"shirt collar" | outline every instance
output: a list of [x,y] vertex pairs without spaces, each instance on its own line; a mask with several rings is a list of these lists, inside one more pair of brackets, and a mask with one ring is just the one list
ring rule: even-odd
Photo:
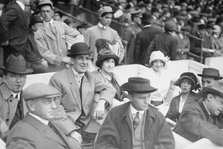
[[100,22],[98,24],[99,28],[103,29],[107,29],[107,26],[102,25]]
[[82,78],[84,75],[84,73],[81,74],[76,71],[75,71],[73,67],[71,67],[72,71],[73,71],[75,76],[80,77]]
[[151,27],[151,24],[147,25],[146,24],[143,28]]
[[42,118],[36,115],[29,112],[30,115],[41,122],[46,125],[48,125],[49,121]]
[[[20,100],[20,96],[21,92],[17,93],[12,92],[10,93],[14,96],[13,97],[18,99],[19,100]],[[17,96],[17,97],[16,98],[16,96]]]
[[20,6],[23,11],[25,11],[25,5],[21,2],[17,0],[16,3]]
[[49,22],[44,22],[46,21],[42,22],[45,24],[43,25],[49,28],[49,24],[54,25],[54,22],[52,18]]
[[130,111],[132,115],[135,115],[138,111],[140,114],[140,115],[144,114],[145,111],[139,111],[135,109],[132,105],[131,103],[130,106]]

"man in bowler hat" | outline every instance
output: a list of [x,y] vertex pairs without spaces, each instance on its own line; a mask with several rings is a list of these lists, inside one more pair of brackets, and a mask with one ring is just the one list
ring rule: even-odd
[[201,78],[202,84],[202,86],[205,87],[211,85],[216,82],[222,79],[223,79],[222,75],[221,77],[220,74],[219,70],[218,70],[214,68],[203,68],[202,74],[198,74],[198,76],[203,77]]
[[95,148],[100,149],[110,148],[129,149],[137,148],[138,149],[148,148],[161,149],[171,149],[175,148],[175,144],[173,136],[170,128],[165,120],[164,116],[154,108],[150,104],[150,94],[158,89],[153,88],[155,87],[150,86],[150,82],[148,79],[137,77],[128,78],[128,82],[121,86],[122,89],[128,92],[130,102],[124,104],[116,107],[110,110],[98,134],[95,145]]
[[17,122],[13,128],[10,131],[7,137],[7,141],[6,143],[7,149],[65,149],[81,149],[80,144],[74,139],[65,135],[63,132],[54,122],[55,115],[57,115],[56,110],[57,106],[57,101],[61,98],[61,94],[58,90],[53,87],[46,84],[40,83],[35,83],[37,84],[32,84],[25,89],[23,93],[24,98],[29,112],[26,115],[21,121]]
[[218,117],[223,111],[223,82],[219,81],[216,82],[209,86],[203,87],[202,91],[200,93],[202,96],[201,100],[197,102],[189,104],[185,106],[177,123],[174,129],[175,132],[189,140],[193,142],[203,138],[206,138],[218,145],[223,146],[223,141],[222,143],[223,135],[223,130],[222,132],[223,125],[222,118]]
[[[74,43],[69,51],[67,56],[71,58],[72,67],[71,67],[59,72],[52,76],[50,80],[50,84],[56,88],[61,92],[62,96],[61,104],[63,105],[65,110],[73,122],[76,126],[76,130],[70,130],[71,134],[77,131],[81,133],[83,141],[83,144],[87,143],[91,143],[93,144],[96,134],[100,128],[100,124],[96,122],[96,119],[102,119],[104,114],[105,108],[111,105],[115,92],[113,88],[107,85],[96,77],[92,73],[88,71],[88,65],[90,61],[90,51],[86,43]],[[99,102],[98,103],[93,114],[92,112],[92,108],[95,102]],[[95,101],[95,96],[97,93],[99,96],[99,100]]]
[[2,69],[4,74],[3,75],[2,79],[0,79],[0,137],[2,138],[6,137],[7,131],[19,120],[23,118],[25,113],[24,104],[23,98],[21,94],[22,89],[26,81],[26,75],[31,73],[34,72],[30,69],[26,69],[26,62],[22,55],[17,56],[11,55],[9,55],[9,56],[5,63],[5,66],[0,66],[0,69]]

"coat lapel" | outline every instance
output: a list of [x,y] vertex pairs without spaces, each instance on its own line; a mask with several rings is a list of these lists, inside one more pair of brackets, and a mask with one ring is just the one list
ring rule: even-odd
[[85,104],[87,100],[87,98],[88,92],[90,87],[88,79],[86,76],[87,75],[84,75],[81,87],[82,87],[82,94],[81,92],[82,96],[82,100],[83,104]]
[[75,101],[81,110],[81,104],[80,91],[76,81],[74,77],[74,74],[71,68],[69,68],[68,70],[67,68],[67,72],[68,80],[70,85],[70,89],[72,94],[74,98],[73,101],[74,99],[74,103]]
[[16,2],[15,5],[18,11],[22,17],[25,23],[24,22],[25,27],[24,25],[25,29],[28,29],[28,18],[27,20],[28,17],[25,12],[26,11],[22,10],[22,9]]
[[37,130],[48,139],[58,143],[62,145],[62,146],[66,146],[68,145],[64,143],[57,135],[50,127],[44,124],[38,120],[34,118],[29,114],[27,114],[24,120],[24,121],[32,126]]
[[56,36],[54,35],[50,29],[44,26],[44,31],[48,37],[49,37],[54,40],[56,40]]

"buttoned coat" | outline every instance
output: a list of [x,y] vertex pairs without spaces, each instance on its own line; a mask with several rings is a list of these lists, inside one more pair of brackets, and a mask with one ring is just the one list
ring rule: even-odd
[[204,108],[203,100],[199,100],[198,102],[192,103],[185,106],[177,123],[174,129],[175,132],[189,140],[193,142],[203,138],[206,138],[215,143],[221,146],[223,146],[223,141],[222,143],[223,137],[223,131],[221,130],[223,127],[222,117],[216,117],[215,121],[210,114],[209,115],[205,107]]
[[61,71],[55,74],[51,77],[50,82],[49,84],[58,89],[62,94],[62,99],[61,104],[63,105],[66,112],[71,120],[75,123],[81,114],[82,109],[81,107],[81,103],[82,101],[83,110],[86,116],[82,119],[81,120],[85,125],[84,130],[88,132],[92,132],[95,133],[99,131],[100,125],[93,118],[92,108],[95,101],[95,95],[99,93],[101,99],[105,99],[110,106],[111,104],[115,93],[114,89],[110,87],[98,79],[94,74],[90,72],[86,72],[82,78],[81,93],[77,83],[75,77],[73,70],[71,68],[67,68],[67,69]]
[[[166,117],[169,118],[174,121],[177,121],[180,115],[179,110],[180,100],[180,96],[182,95],[177,95],[179,96],[174,97],[171,101],[168,112],[167,111]],[[192,103],[190,102],[195,102],[199,96],[194,92],[190,92],[185,102],[184,106],[187,106],[185,105]]]
[[[4,28],[7,32],[8,36],[9,44],[15,51],[9,51],[17,54],[19,54],[17,53],[24,55],[25,51],[25,50],[27,47],[28,26],[28,15],[26,15],[25,11],[15,2],[13,2],[7,10],[2,16],[1,18],[1,22]],[[6,52],[8,52],[7,50]]]
[[49,65],[59,69],[54,69],[57,70],[62,70],[60,69],[65,67],[64,66],[62,62],[62,59],[67,56],[67,51],[66,36],[64,35],[69,35],[75,38],[77,36],[81,34],[76,30],[70,27],[64,23],[62,22],[57,21],[53,21],[56,31],[56,35],[52,32],[50,28],[46,27],[45,25],[38,29],[36,33],[35,31],[35,39],[38,50],[42,57],[47,61]]
[[[18,103],[19,100],[16,98],[14,98],[11,92],[3,81],[4,80],[0,80],[0,118],[3,120],[0,122],[5,122],[8,126],[9,127],[15,124],[12,124],[14,117],[15,116]],[[22,118],[24,117],[26,112],[27,112],[27,108],[24,106],[23,107],[23,113]],[[20,96],[20,101],[21,99],[23,103],[22,105],[25,105],[24,99]],[[1,127],[1,123],[0,125]]]
[[[109,111],[109,112],[103,124],[102,125],[97,137],[96,141],[95,146],[96,149],[132,149],[133,147],[132,132],[133,127],[131,121],[129,110],[130,103],[125,103],[125,104],[115,107]],[[144,137],[144,144],[145,148],[150,149],[173,149],[175,148],[175,144],[173,136],[169,126],[168,125],[165,120],[164,116],[159,112],[151,107],[146,111],[146,114],[144,131],[143,139]]]
[[6,145],[7,149],[22,149],[20,148],[27,149],[80,149],[80,146],[74,139],[66,137],[58,128],[54,125],[65,141],[62,141],[58,135],[48,126],[44,124],[30,115],[31,114],[27,114],[24,119],[20,121],[13,127],[8,136],[7,139]]

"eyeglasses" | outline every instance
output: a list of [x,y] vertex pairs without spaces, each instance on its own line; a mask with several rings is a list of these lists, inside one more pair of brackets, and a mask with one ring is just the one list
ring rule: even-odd
[[47,14],[51,13],[51,10],[42,10],[39,12],[43,13],[47,13]]

